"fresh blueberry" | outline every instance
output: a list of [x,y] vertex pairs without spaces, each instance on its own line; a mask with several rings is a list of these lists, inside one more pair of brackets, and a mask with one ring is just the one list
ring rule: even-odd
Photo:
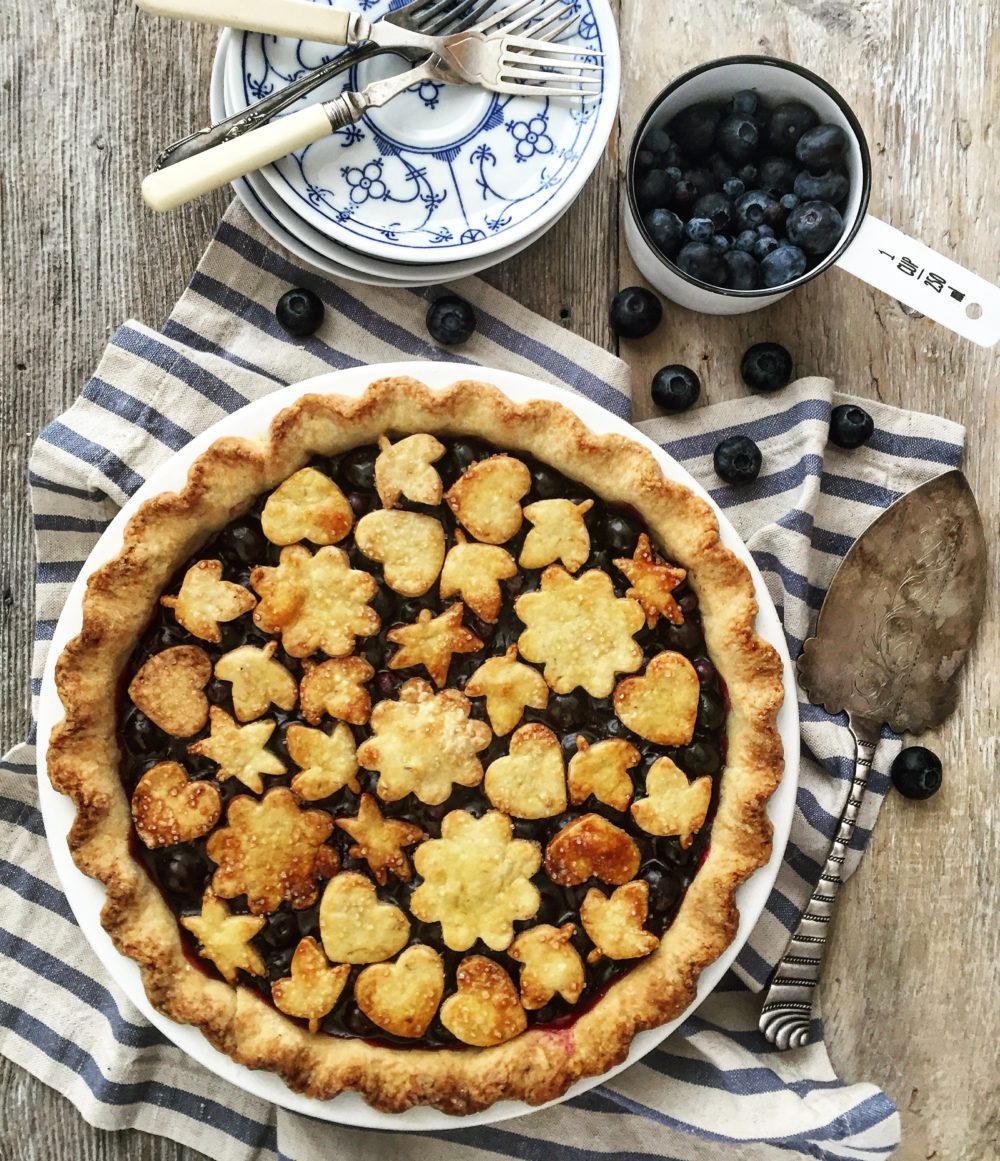
[[441,345],[455,345],[467,342],[476,330],[476,316],[472,307],[466,300],[454,295],[445,295],[432,303],[428,309],[426,317],[426,326],[432,338]]
[[769,118],[766,137],[769,144],[777,153],[786,156],[794,155],[796,144],[803,133],[817,125],[819,119],[813,109],[799,102],[789,102],[776,107]]
[[737,172],[736,176],[743,181],[746,188],[754,188],[758,179],[758,170],[756,166],[749,164],[740,168]]
[[891,778],[896,789],[907,798],[921,800],[929,798],[940,788],[942,780],[942,764],[940,758],[927,748],[920,746],[909,746],[900,751],[891,766]]
[[375,682],[377,691],[380,697],[385,698],[390,698],[394,696],[402,684],[402,679],[399,674],[390,670],[381,670],[376,673]]
[[748,229],[740,232],[736,237],[734,243],[735,248],[748,252],[752,252],[753,247],[758,238],[756,231]]
[[374,502],[372,495],[368,493],[356,491],[351,491],[346,497],[354,515],[355,520],[359,520],[373,508]]
[[713,731],[719,729],[726,719],[726,710],[722,697],[717,693],[709,690],[700,692],[697,719],[697,728],[702,731]]
[[762,162],[758,169],[757,186],[775,198],[779,198],[783,194],[792,190],[798,169],[793,162],[785,158],[777,157],[769,157]]
[[721,184],[711,170],[705,167],[697,167],[686,170],[683,175],[683,179],[692,185],[697,191],[698,199],[709,193],[719,191]]
[[717,286],[722,285],[727,275],[728,270],[720,252],[710,245],[703,242],[690,242],[681,249],[676,259],[677,266],[685,273],[692,277]]
[[826,173],[817,175],[802,170],[796,177],[793,189],[801,201],[821,200],[834,205],[841,205],[846,199],[850,189],[849,179],[845,174],[832,170]]
[[733,240],[730,236],[722,234],[713,234],[709,240],[709,244],[722,254],[731,249]]
[[770,225],[765,223],[757,227],[756,230],[758,237],[765,238],[775,238],[776,234],[775,229]]
[[160,881],[165,891],[171,894],[184,897],[200,895],[206,879],[206,866],[200,854],[193,848],[185,848],[181,847],[169,853],[161,865]]
[[317,294],[307,288],[296,288],[288,291],[279,298],[275,312],[278,323],[286,332],[297,338],[302,338],[313,334],[321,326],[325,311],[324,304]]
[[718,153],[714,153],[707,161],[707,166],[720,188],[727,181],[733,178],[735,174],[734,167],[725,157]]
[[723,192],[726,196],[734,201],[740,197],[746,191],[746,187],[743,181],[737,177],[733,177],[723,183]]
[[708,217],[693,217],[683,225],[683,231],[688,240],[702,242],[707,242],[712,236],[715,230],[714,223]]
[[[761,278],[763,286],[770,288],[783,285],[801,276],[807,268],[808,260],[804,251],[797,246],[780,243],[761,260]],[[772,242],[776,240],[768,238],[759,240],[759,243]]]
[[666,167],[664,170],[667,176],[675,185],[682,180],[682,172],[681,168],[675,165]]
[[722,767],[722,757],[718,746],[712,742],[706,741],[695,742],[681,749],[678,755],[678,763],[687,775],[691,777],[697,777],[715,774]]
[[669,412],[679,412],[689,409],[699,398],[701,386],[699,378],[695,372],[686,366],[677,364],[666,366],[657,371],[652,380],[651,393],[653,401],[661,408]]
[[700,195],[699,190],[689,181],[682,179],[675,184],[671,204],[675,209],[682,213],[688,212]]
[[644,174],[658,166],[660,161],[660,156],[647,149],[639,149],[636,154],[635,158],[634,167],[637,174]]
[[847,136],[841,126],[830,124],[822,124],[808,130],[801,135],[796,144],[795,155],[799,162],[815,173],[822,173],[841,162],[847,146]]
[[684,237],[684,228],[680,218],[672,210],[657,208],[648,213],[642,220],[653,243],[659,251],[668,257],[673,257],[679,249]]
[[831,442],[844,449],[854,449],[866,443],[874,433],[874,422],[870,414],[857,405],[843,404],[832,408],[829,434]]
[[649,290],[641,287],[630,287],[620,290],[614,297],[611,304],[611,326],[617,336],[634,339],[645,337],[654,331],[661,322],[663,310],[660,300]]
[[673,140],[663,127],[653,127],[648,130],[642,140],[641,144],[643,148],[657,154],[667,154],[673,147]]
[[716,133],[716,144],[725,157],[737,165],[746,164],[754,158],[758,149],[760,133],[757,123],[747,115],[733,113],[722,120]]
[[735,93],[731,100],[731,108],[733,113],[740,114],[751,118],[757,111],[758,105],[758,97],[755,91],[749,90],[745,90]]
[[716,447],[714,453],[714,467],[717,474],[726,482],[732,484],[746,484],[756,479],[761,469],[762,459],[760,450],[756,443],[749,437],[738,435],[725,438]]
[[819,201],[801,203],[789,213],[786,223],[786,229],[789,240],[807,253],[816,256],[824,256],[832,251],[843,234],[844,224],[843,219],[838,210],[827,202]]
[[748,387],[757,392],[772,392],[784,387],[790,380],[793,368],[792,358],[786,348],[779,344],[771,342],[753,344],[745,353],[741,362],[741,376]]
[[758,263],[750,254],[741,249],[731,249],[722,255],[729,273],[726,285],[730,288],[736,290],[754,290],[760,287],[760,277]]
[[761,190],[750,190],[736,201],[736,221],[740,229],[755,228],[762,224],[774,224],[781,219],[781,211],[779,203],[768,194]]
[[800,203],[800,198],[794,193],[785,193],[780,199],[780,204],[784,210],[789,212],[797,207]]
[[603,522],[601,536],[611,552],[619,555],[632,554],[641,531],[632,518],[622,511],[610,510]]
[[721,232],[730,228],[734,220],[734,204],[724,193],[714,192],[703,195],[695,204],[693,208],[693,216],[700,218],[706,218],[710,219],[716,231]]
[[750,251],[753,257],[760,262],[771,253],[779,248],[780,244],[774,236],[759,236],[754,234],[754,243]]
[[673,195],[675,183],[668,176],[665,170],[661,168],[655,168],[640,176],[636,183],[635,190],[636,202],[640,211],[644,213],[659,207],[663,207],[667,205]]
[[702,686],[713,686],[716,682],[717,676],[717,672],[713,664],[708,658],[702,657],[694,660],[693,665]]
[[715,106],[704,102],[690,106],[679,113],[670,123],[668,127],[669,132],[677,146],[691,158],[699,159],[707,156],[712,150],[716,131],[722,116],[721,111]]

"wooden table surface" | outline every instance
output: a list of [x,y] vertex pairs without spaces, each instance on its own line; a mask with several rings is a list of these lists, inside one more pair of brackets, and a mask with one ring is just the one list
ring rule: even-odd
[[[651,415],[648,378],[664,362],[687,362],[702,375],[708,403],[740,395],[737,359],[750,342],[777,338],[793,352],[799,374],[826,373],[852,393],[939,414],[969,425],[970,441],[965,467],[987,522],[992,580],[987,616],[964,679],[960,709],[930,743],[944,758],[945,787],[923,805],[889,796],[868,854],[841,898],[821,996],[831,1054],[842,1077],[882,1085],[899,1104],[904,1128],[903,1161],[996,1161],[1000,1156],[998,961],[1000,830],[996,822],[996,774],[999,762],[997,531],[1000,514],[1000,399],[997,357],[905,315],[899,305],[835,270],[763,313],[730,320],[695,316],[672,308],[653,339],[620,347],[633,369],[637,416]],[[0,490],[4,506],[1,746],[15,744],[27,730],[33,555],[25,481],[28,451],[41,426],[73,400],[115,327],[130,316],[158,326],[182,289],[228,199],[222,193],[165,216],[152,215],[141,203],[137,180],[159,147],[205,120],[214,33],[144,17],[126,0],[4,0],[0,29],[8,48],[0,62],[0,236],[3,240]],[[616,288],[638,281],[620,234],[620,173],[632,127],[645,104],[676,74],[705,59],[736,52],[764,52],[793,59],[819,72],[851,100],[868,134],[875,165],[872,210],[995,281],[1000,273],[1000,212],[995,155],[1000,143],[1000,7],[988,0],[712,0],[676,5],[665,0],[619,0],[624,79],[620,133],[577,204],[554,230],[525,254],[488,273],[487,279],[535,310],[610,349],[607,301]],[[92,1130],[67,1101],[4,1060],[0,1062],[0,1161],[194,1161],[201,1155],[160,1138]]]

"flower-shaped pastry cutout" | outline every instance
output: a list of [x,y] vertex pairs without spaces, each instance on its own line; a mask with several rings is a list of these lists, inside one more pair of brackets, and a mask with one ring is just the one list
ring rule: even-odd
[[334,482],[317,469],[307,467],[296,472],[282,483],[267,499],[261,517],[261,527],[266,537],[274,544],[285,546],[308,540],[320,547],[337,543],[349,533],[353,524],[353,512],[344,494]]
[[648,833],[661,836],[678,836],[682,849],[691,846],[694,834],[703,826],[709,807],[712,790],[712,778],[704,775],[690,783],[684,772],[667,756],[662,756],[653,763],[647,775],[645,797],[632,805],[632,813],[637,824]]
[[362,517],[355,531],[355,540],[358,548],[365,556],[383,565],[385,583],[396,592],[409,597],[421,596],[430,589],[441,571],[446,549],[444,528],[434,516],[409,511],[378,509]]
[[666,746],[680,746],[688,744],[693,736],[699,706],[700,682],[692,663],[681,653],[666,651],[651,658],[643,675],[622,680],[614,691],[613,705],[617,716],[630,730],[649,741]]
[[647,534],[641,533],[632,558],[617,558],[614,562],[617,567],[629,580],[631,585],[626,594],[639,602],[645,614],[648,627],[653,628],[661,615],[674,624],[681,624],[684,618],[681,608],[671,594],[685,579],[686,571],[663,563],[654,552]]
[[377,581],[367,573],[351,569],[346,552],[332,546],[321,547],[314,556],[304,545],[283,548],[277,566],[256,567],[251,574],[251,584],[261,599],[253,615],[255,623],[266,633],[280,633],[285,650],[293,657],[305,657],[320,650],[331,656],[342,656],[353,652],[357,636],[370,636],[378,632],[381,620],[368,603],[378,590]]
[[633,839],[623,830],[599,815],[591,813],[572,820],[551,839],[546,849],[544,868],[552,881],[563,886],[576,886],[593,877],[614,885],[626,884],[637,875],[641,859],[639,850]]
[[131,809],[137,832],[145,845],[151,849],[191,841],[209,832],[221,816],[221,795],[213,782],[189,780],[185,768],[175,761],[162,761],[146,771],[139,780],[132,796]]
[[207,840],[206,851],[217,867],[212,880],[213,892],[224,899],[246,894],[249,911],[254,915],[270,914],[286,901],[296,910],[311,906],[319,896],[318,880],[335,875],[339,867],[338,853],[325,843],[333,831],[333,819],[323,810],[300,810],[295,794],[285,787],[274,787],[260,801],[244,795],[234,798],[227,809],[226,826],[215,831]]
[[390,669],[399,669],[423,666],[438,688],[444,688],[453,655],[475,652],[483,647],[483,641],[462,624],[464,605],[458,601],[435,618],[429,609],[422,609],[415,623],[396,627],[386,634],[387,641],[400,646],[387,663]]
[[278,646],[275,640],[260,648],[249,645],[241,646],[223,655],[215,664],[215,677],[232,684],[232,700],[236,718],[242,722],[251,721],[262,716],[272,704],[285,711],[290,711],[295,705],[299,693],[295,680],[285,667],[273,658]]
[[423,881],[412,894],[410,904],[413,915],[424,922],[441,922],[443,942],[452,950],[465,951],[480,937],[493,950],[505,950],[513,939],[513,922],[533,917],[540,904],[540,893],[530,880],[541,864],[541,853],[537,843],[514,838],[511,821],[498,811],[490,811],[479,819],[459,809],[446,815],[441,825],[441,838],[429,840],[414,850],[413,862]]
[[308,1020],[310,1032],[318,1032],[322,1018],[334,1008],[349,978],[351,969],[348,964],[330,965],[316,940],[308,935],[300,941],[292,957],[289,977],[275,980],[271,986],[271,993],[275,1006],[287,1015]]
[[462,959],[456,972],[457,991],[442,1004],[440,1012],[441,1023],[461,1042],[477,1047],[489,1047],[503,1043],[522,1033],[527,1025],[527,1018],[511,978],[501,966],[483,956],[474,955]]
[[642,663],[642,649],[632,638],[644,625],[643,611],[635,600],[616,597],[610,578],[602,570],[591,569],[575,579],[560,566],[551,566],[541,575],[541,590],[524,594],[516,600],[515,611],[527,627],[518,640],[518,650],[525,660],[543,664],[545,680],[556,693],[565,694],[580,686],[593,697],[602,698],[611,694],[617,672],[635,672]]
[[222,580],[222,563],[218,560],[201,560],[188,569],[176,596],[161,596],[160,603],[165,607],[172,609],[178,622],[194,636],[213,643],[221,642],[220,622],[229,622],[254,608],[256,601],[252,594],[241,585]]
[[461,531],[456,530],[456,544],[448,552],[440,577],[440,594],[443,600],[458,593],[477,617],[489,623],[496,623],[502,604],[502,596],[499,582],[517,575],[517,565],[509,553],[500,546],[468,542]]
[[355,740],[352,731],[344,722],[338,722],[331,734],[297,724],[290,725],[286,733],[286,745],[290,757],[300,768],[291,781],[291,789],[305,801],[318,801],[333,795],[346,786],[357,794],[361,788],[356,776],[358,768]]
[[402,686],[398,701],[382,700],[374,709],[371,718],[372,736],[358,748],[358,762],[366,769],[380,771],[375,793],[385,802],[395,802],[411,792],[426,805],[440,805],[450,796],[453,783],[471,788],[483,780],[483,767],[476,755],[488,746],[492,736],[489,726],[469,717],[471,704],[459,691],[451,689],[435,694],[428,682],[414,678]]
[[594,963],[603,955],[615,960],[638,958],[650,954],[659,944],[658,937],[644,928],[648,912],[648,882],[637,880],[618,887],[609,898],[598,888],[590,888],[580,908],[581,919],[585,932],[596,946],[587,959]]
[[577,752],[570,760],[568,770],[568,787],[570,799],[575,806],[581,804],[590,796],[618,811],[625,811],[633,798],[634,786],[628,771],[639,763],[641,756],[639,750],[626,740],[618,738],[607,739],[591,744],[581,735],[577,740]]
[[493,761],[485,772],[484,789],[491,803],[500,810],[513,817],[527,819],[549,818],[566,811],[567,801],[564,762],[560,742],[553,732],[542,723],[531,723],[521,727],[512,735],[508,754]]
[[211,710],[211,729],[210,736],[188,746],[190,753],[208,758],[219,765],[216,776],[222,782],[234,777],[249,789],[258,794],[263,791],[262,775],[281,775],[287,772],[285,764],[265,747],[275,728],[274,720],[259,721],[240,727],[230,715],[220,708],[213,706]]
[[386,818],[380,811],[374,798],[366,793],[361,796],[357,817],[336,818],[336,825],[355,840],[348,853],[353,858],[366,861],[375,880],[382,886],[386,884],[390,872],[404,882],[409,882],[414,874],[404,849],[426,839],[426,833],[417,826],[398,819]]
[[538,671],[518,661],[517,645],[511,645],[503,656],[490,658],[473,673],[465,687],[466,695],[472,697],[485,696],[487,714],[494,732],[500,737],[508,733],[520,722],[526,707],[543,709],[548,705],[549,689],[547,683]]
[[317,726],[325,715],[359,726],[367,722],[371,711],[371,694],[363,687],[374,676],[375,670],[365,658],[357,656],[330,659],[319,664],[306,664],[306,671],[300,683],[300,702],[303,715],[310,724]]
[[378,438],[380,453],[375,461],[375,486],[384,507],[392,510],[402,496],[415,503],[438,505],[442,498],[442,483],[439,475],[432,465],[445,454],[446,448],[432,435],[422,433],[408,436],[393,445],[384,434]]
[[200,916],[180,916],[180,924],[198,939],[200,955],[212,961],[229,984],[236,984],[239,969],[260,977],[267,973],[262,957],[250,941],[262,928],[267,920],[250,915],[233,915],[226,904],[209,890],[204,894]]
[[379,900],[373,883],[363,875],[355,872],[342,872],[328,882],[321,901],[319,917],[321,937],[326,954],[332,961],[347,964],[373,963],[389,959],[404,947],[409,938],[410,923],[403,911],[392,904]]
[[523,522],[520,500],[531,488],[531,475],[525,464],[509,455],[497,455],[473,464],[453,485],[444,498],[459,521],[476,540],[495,545],[503,544],[518,532]]
[[535,502],[524,509],[524,515],[533,526],[526,536],[518,561],[523,568],[536,569],[561,561],[569,572],[574,573],[585,563],[590,554],[591,542],[584,518],[593,506],[593,500],[588,499],[578,504],[566,499],[549,499]]
[[444,990],[445,978],[442,958],[434,949],[422,944],[407,947],[393,964],[374,964],[362,970],[355,982],[354,997],[361,1011],[380,1028],[397,1036],[414,1039],[425,1033],[439,1007]]
[[198,646],[176,646],[150,656],[136,673],[128,688],[129,697],[142,713],[161,729],[175,737],[189,737],[199,732],[208,720],[210,706],[203,690],[211,678],[212,664],[207,654]]
[[576,1003],[585,987],[585,968],[581,957],[570,941],[577,930],[574,924],[568,923],[560,927],[541,925],[522,932],[509,947],[510,956],[523,964],[520,977],[520,994],[522,1006],[529,1010],[536,1010],[545,1006],[557,994],[572,1005]]

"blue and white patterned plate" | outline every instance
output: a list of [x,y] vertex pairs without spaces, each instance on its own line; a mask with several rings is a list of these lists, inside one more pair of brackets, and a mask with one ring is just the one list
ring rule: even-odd
[[[556,39],[605,53],[604,85],[600,95],[586,98],[508,97],[472,87],[428,83],[414,87],[380,110],[262,171],[264,177],[291,209],[323,234],[359,252],[403,263],[440,263],[489,255],[545,228],[574,200],[602,154],[615,119],[619,86],[618,37],[607,0],[565,0],[564,29]],[[336,47],[251,33],[235,34],[227,57],[228,87],[243,108],[337,55]],[[388,53],[355,66],[305,99],[326,100],[412,66]],[[354,0],[373,19],[400,5],[398,0]],[[312,0],[335,7],[350,7],[348,0]]]

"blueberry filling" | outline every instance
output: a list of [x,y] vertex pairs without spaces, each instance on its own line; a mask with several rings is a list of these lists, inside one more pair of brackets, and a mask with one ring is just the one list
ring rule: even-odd
[[[523,722],[542,721],[561,737],[567,759],[576,752],[576,739],[626,738],[643,756],[631,773],[637,799],[643,797],[646,773],[656,758],[667,754],[692,778],[709,774],[715,783],[707,821],[686,850],[676,838],[653,837],[638,827],[629,811],[622,813],[591,798],[554,819],[514,821],[515,835],[543,846],[571,820],[591,811],[607,818],[629,833],[641,852],[639,876],[650,884],[647,928],[659,937],[667,930],[706,852],[726,750],[725,721],[728,704],[725,686],[706,654],[697,595],[686,582],[673,592],[685,616],[680,626],[662,619],[635,635],[646,660],[666,649],[682,652],[694,662],[702,687],[694,737],[686,747],[659,747],[632,733],[615,715],[611,698],[597,699],[580,690],[550,698],[547,710],[526,709]],[[595,502],[586,517],[592,554],[581,570],[602,568],[622,597],[630,583],[612,564],[615,557],[631,556],[645,525],[632,509],[604,501],[586,487],[527,455],[520,455],[531,471],[532,487],[523,504],[555,496]],[[388,663],[395,650],[385,634],[395,624],[412,622],[422,608],[438,613],[455,598],[441,602],[436,585],[422,597],[405,599],[383,584],[380,567],[360,554],[351,534],[340,543],[354,566],[372,573],[381,585],[372,603],[383,622],[379,635],[358,640],[358,650],[376,669],[369,686],[373,702],[396,697],[401,683],[424,670],[390,670]],[[125,700],[120,723],[121,778],[130,797],[141,775],[161,760],[178,760],[194,779],[214,779],[216,763],[188,753],[188,744],[207,735],[207,728],[195,738],[172,738]],[[216,866],[205,852],[205,840],[150,851],[133,835],[133,849],[177,916],[197,913]],[[259,519],[267,495],[260,496],[247,513],[214,536],[174,574],[165,592],[176,593],[188,568],[199,559],[220,559],[225,579],[247,586],[252,567],[277,564],[280,549],[264,538]],[[223,625],[218,646],[193,637],[178,624],[172,611],[159,606],[123,673],[123,690],[147,657],[175,644],[196,644],[214,661],[237,646],[274,640],[256,628],[248,615]],[[466,610],[465,622],[485,643],[478,653],[454,656],[446,684],[461,689],[486,658],[503,654],[524,629],[513,608],[516,597],[539,586],[541,570],[523,570],[502,584],[503,607],[496,625],[485,624]],[[286,905],[270,915],[254,943],[266,966],[265,978],[240,972],[240,981],[270,999],[270,982],[288,975],[292,952],[306,934],[319,938],[318,905],[295,912]],[[437,1017],[420,1040],[397,1039],[373,1024],[353,1001],[353,982],[362,967],[355,967],[338,1003],[321,1025],[328,1034],[402,1047],[456,1047],[459,1043]],[[543,869],[533,879],[541,894],[540,909],[532,919],[515,923],[515,933],[542,923],[577,925],[573,942],[585,961],[593,946],[580,923],[579,908],[590,886],[612,889],[594,878],[579,886],[563,887],[550,882]],[[411,943],[423,942],[440,951],[446,965],[446,995],[453,990],[457,965],[466,955],[481,954],[498,961],[517,983],[518,964],[479,942],[465,952],[453,952],[442,943],[440,924],[419,922],[409,912],[408,900],[421,878],[405,883],[391,876],[378,895],[401,906],[411,919]],[[374,445],[311,463],[339,484],[357,514],[381,506],[374,488]],[[444,805],[427,807],[412,795],[392,804],[378,803],[386,816],[414,823],[432,838],[439,837],[443,816],[458,808],[479,816],[492,808],[481,787],[455,789]],[[574,1020],[635,963],[602,958],[586,967],[586,987],[575,1006],[557,996],[543,1008],[526,1013],[530,1027]],[[498,451],[483,442],[463,438],[445,441],[447,454],[435,465],[447,489],[471,463]],[[289,725],[302,720],[298,709],[286,713],[272,706],[265,716],[278,723],[268,747],[293,771],[284,740]],[[339,817],[356,815],[360,797],[346,787],[329,798],[307,805]],[[329,841],[339,854],[342,868],[368,874],[368,865],[347,854],[353,840],[337,827]],[[447,505],[429,508],[403,501],[400,506],[433,514],[444,524],[448,547],[455,543],[456,520]],[[204,691],[210,703],[233,713],[230,683],[213,679]],[[508,751],[510,736],[495,737],[480,757],[484,768]],[[214,964],[198,956],[193,939],[181,932],[189,958],[200,970],[215,976]],[[235,779],[217,783],[224,805],[247,790]],[[279,646],[275,657],[299,681],[305,670]],[[373,793],[378,774],[361,769],[357,774],[363,792]],[[504,546],[517,559],[529,524]],[[487,721],[484,700],[472,698],[472,716]],[[247,912],[246,897],[226,901],[233,912]],[[290,775],[265,777],[265,787],[288,784]],[[370,735],[369,726],[352,726],[358,744]]]

